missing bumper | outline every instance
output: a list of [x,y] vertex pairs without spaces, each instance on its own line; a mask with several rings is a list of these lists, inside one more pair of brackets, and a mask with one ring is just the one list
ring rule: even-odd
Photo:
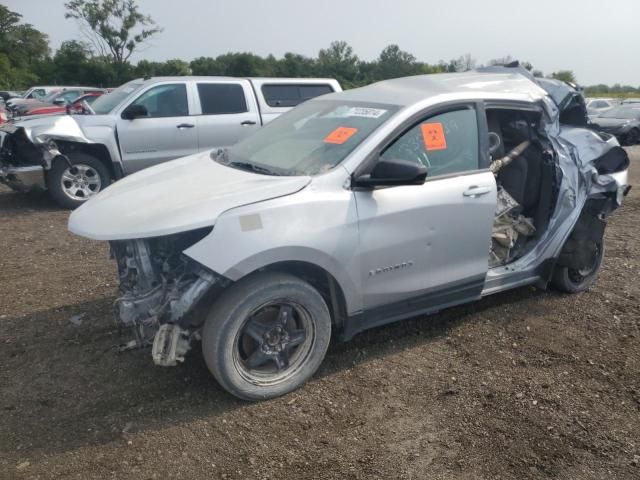
[[118,262],[121,296],[115,300],[114,311],[116,323],[133,329],[136,347],[144,347],[154,344],[154,361],[161,365],[176,365],[189,349],[190,341],[200,328],[203,319],[198,316],[196,312],[198,306],[207,295],[225,287],[230,282],[221,276],[209,271],[192,260],[182,255],[182,251],[209,233],[210,228],[159,238],[112,243],[112,251]]

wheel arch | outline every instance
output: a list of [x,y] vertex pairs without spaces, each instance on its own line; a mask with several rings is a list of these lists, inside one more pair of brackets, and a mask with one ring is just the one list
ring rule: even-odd
[[[72,155],[75,153],[84,153],[92,156],[99,160],[108,170],[114,180],[122,179],[123,173],[120,163],[114,162],[106,145],[99,143],[82,143],[76,142],[58,141],[57,144],[61,153],[64,155]],[[64,161],[64,158],[57,157],[54,161]]]
[[333,274],[324,268],[318,265],[307,261],[293,260],[285,260],[276,262],[263,266],[248,273],[240,278],[245,278],[257,273],[266,272],[278,272],[290,274],[312,285],[322,296],[325,300],[329,309],[334,327],[337,331],[341,331],[345,324],[348,315],[347,304],[345,293],[340,283]]
[[608,216],[614,209],[615,199],[612,193],[602,193],[587,199],[581,209],[576,221],[571,229],[560,250],[555,260],[554,266],[579,266],[576,262],[584,261],[583,252],[589,248],[589,245],[602,240],[607,223]]

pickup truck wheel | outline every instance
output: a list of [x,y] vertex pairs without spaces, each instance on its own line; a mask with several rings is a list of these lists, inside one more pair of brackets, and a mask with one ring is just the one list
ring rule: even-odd
[[553,286],[562,291],[569,293],[577,293],[587,290],[596,280],[603,261],[604,253],[604,245],[602,241],[596,245],[596,250],[589,266],[578,270],[569,267],[557,265],[554,269],[551,282]]
[[81,205],[111,183],[111,176],[105,165],[95,157],[84,153],[76,153],[68,155],[71,165],[63,159],[57,159],[46,175],[48,189],[50,194],[57,203],[65,208],[74,209]]
[[331,318],[326,302],[314,287],[294,276],[282,273],[268,272],[254,275],[238,282],[222,294],[212,307],[202,331],[202,345],[204,358],[209,369],[220,384],[228,391],[239,398],[252,401],[273,398],[295,390],[313,375],[324,358],[331,337]]

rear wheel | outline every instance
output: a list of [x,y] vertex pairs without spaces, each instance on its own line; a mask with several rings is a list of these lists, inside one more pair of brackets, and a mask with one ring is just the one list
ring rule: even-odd
[[596,280],[601,267],[604,255],[604,244],[601,240],[596,246],[590,262],[585,267],[578,269],[565,266],[557,265],[554,270],[552,278],[552,282],[553,286],[562,291],[570,293],[577,293],[587,290]]
[[323,298],[315,288],[296,277],[281,273],[270,272],[257,274],[239,282],[227,290],[213,306],[202,330],[202,345],[204,358],[209,369],[221,385],[232,394],[244,400],[258,400],[276,397],[296,389],[312,376],[322,362],[329,344],[331,333],[331,320],[328,308]]
[[63,159],[57,159],[47,174],[47,187],[54,200],[60,205],[66,208],[74,209],[86,202],[89,198],[108,186],[111,182],[111,176],[106,166],[98,159],[88,154],[82,153],[68,154],[70,164]]

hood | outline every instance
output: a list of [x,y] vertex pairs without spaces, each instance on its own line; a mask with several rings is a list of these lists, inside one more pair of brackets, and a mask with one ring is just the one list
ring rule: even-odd
[[115,183],[88,201],[72,213],[69,220],[69,230],[76,234],[98,240],[119,240],[145,238],[166,235],[214,225],[219,215],[230,209],[295,193],[305,187],[311,181],[310,176],[284,177],[263,175],[223,166],[210,158],[210,151],[172,161],[143,170]]
[[0,129],[8,133],[14,133],[19,129],[23,129],[28,139],[35,144],[44,143],[50,139],[56,139],[86,143],[91,143],[86,137],[78,122],[74,117],[67,115],[42,115],[38,116],[23,117],[12,123],[3,126]]

